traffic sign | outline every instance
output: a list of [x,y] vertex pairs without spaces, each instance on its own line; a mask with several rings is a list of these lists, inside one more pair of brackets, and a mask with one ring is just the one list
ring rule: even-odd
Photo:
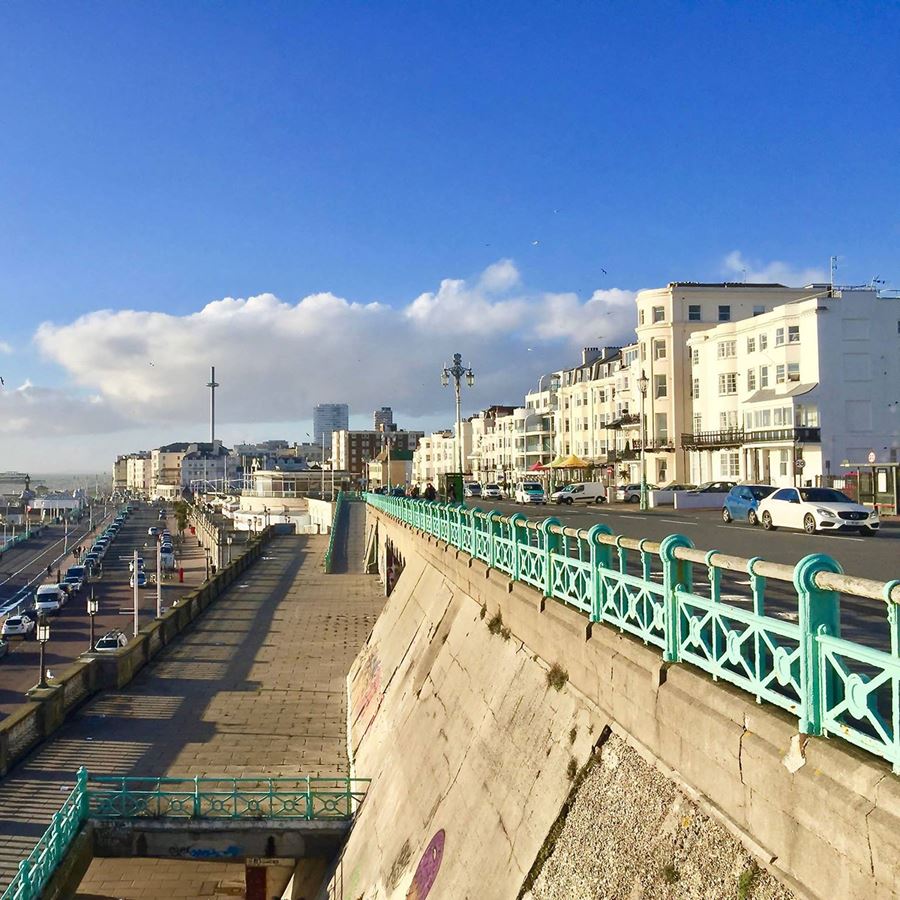
[[876,451],[870,450],[867,456],[868,463],[875,463],[877,459]]

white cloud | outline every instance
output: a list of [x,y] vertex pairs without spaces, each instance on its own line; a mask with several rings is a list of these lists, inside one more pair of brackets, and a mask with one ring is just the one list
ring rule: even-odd
[[[32,437],[54,437],[64,435],[81,435],[116,431],[127,425],[127,419],[111,408],[103,398],[84,398],[73,392],[51,388],[37,387],[26,379],[19,387],[0,391],[0,434]],[[59,449],[60,456],[64,454],[65,449],[62,444]]]
[[828,276],[824,269],[814,267],[804,268],[797,268],[781,261],[772,261],[768,263],[747,260],[740,251],[736,250],[728,254],[723,261],[723,272],[729,276],[740,276],[740,281],[763,283],[780,283],[790,287],[800,287],[812,283],[828,282]]
[[133,427],[190,422],[192,433],[207,420],[209,366],[214,363],[221,388],[217,395],[217,416],[222,423],[290,422],[308,418],[315,402],[346,399],[355,414],[388,404],[402,417],[425,417],[452,411],[451,399],[438,380],[441,366],[455,351],[461,351],[478,376],[475,389],[465,391],[467,410],[495,403],[521,403],[525,390],[544,372],[572,363],[581,344],[614,344],[634,338],[634,293],[621,290],[597,291],[585,302],[572,293],[527,292],[512,260],[500,260],[472,279],[444,279],[436,291],[421,294],[403,307],[352,302],[329,293],[312,294],[293,304],[270,294],[217,300],[186,316],[135,310],[93,312],[67,324],[43,323],[34,338],[42,356],[62,367],[77,388],[79,415],[65,415],[61,427],[73,428],[89,408],[99,430],[106,430],[119,421]]
[[0,340],[0,354],[8,355],[13,353],[13,349],[11,345],[6,341]]

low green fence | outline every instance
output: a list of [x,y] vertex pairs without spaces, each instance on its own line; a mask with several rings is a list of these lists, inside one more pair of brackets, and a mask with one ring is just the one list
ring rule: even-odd
[[353,817],[369,786],[369,779],[351,778],[288,777],[196,778],[186,779],[91,776],[84,767],[77,772],[75,786],[28,857],[20,862],[18,873],[2,895],[1,900],[37,900],[84,823],[91,819],[169,818],[250,820],[254,819],[345,820]]
[[330,574],[332,570],[335,540],[339,519],[345,499],[343,491],[338,491],[337,497],[334,506],[328,546],[325,556],[324,563],[324,569],[327,574]]
[[[591,621],[611,625],[658,648],[669,663],[689,663],[798,717],[801,733],[838,737],[891,762],[896,773],[900,766],[900,580],[882,582],[845,576],[838,562],[824,554],[808,555],[793,567],[696,549],[687,537],[673,534],[659,543],[613,535],[609,527],[600,523],[587,530],[564,527],[553,517],[536,523],[517,513],[509,517],[456,505],[369,494],[366,502],[395,519],[462,550],[512,578],[586,614]],[[856,639],[842,638],[841,596],[877,601],[861,622],[861,611],[843,625]]]

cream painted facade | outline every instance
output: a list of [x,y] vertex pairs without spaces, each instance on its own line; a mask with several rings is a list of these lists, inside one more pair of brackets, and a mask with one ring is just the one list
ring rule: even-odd
[[[438,475],[457,472],[459,468],[454,430],[437,431],[421,438],[413,454],[412,480],[421,486],[431,482],[436,484]],[[471,420],[462,420],[462,449],[464,461],[469,460],[472,453],[472,444],[473,426]],[[467,471],[471,471],[471,466],[467,466]]]
[[126,487],[131,492],[145,495],[150,493],[152,468],[150,454],[146,453],[128,455],[126,462]]
[[878,462],[897,462],[900,445],[900,297],[879,297],[873,289],[847,289],[832,291],[819,286],[806,292],[809,298],[782,305],[767,314],[737,322],[724,323],[692,336],[689,341],[693,374],[692,427],[686,439],[690,457],[690,479],[696,482],[723,478],[780,485],[815,483],[824,476],[842,474],[841,462],[864,463],[873,450]]

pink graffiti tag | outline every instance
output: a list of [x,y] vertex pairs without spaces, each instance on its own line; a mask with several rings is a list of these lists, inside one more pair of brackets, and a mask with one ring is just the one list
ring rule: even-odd
[[442,828],[433,837],[424,852],[420,860],[407,895],[407,900],[426,900],[439,872],[443,856],[445,840],[445,833]]

